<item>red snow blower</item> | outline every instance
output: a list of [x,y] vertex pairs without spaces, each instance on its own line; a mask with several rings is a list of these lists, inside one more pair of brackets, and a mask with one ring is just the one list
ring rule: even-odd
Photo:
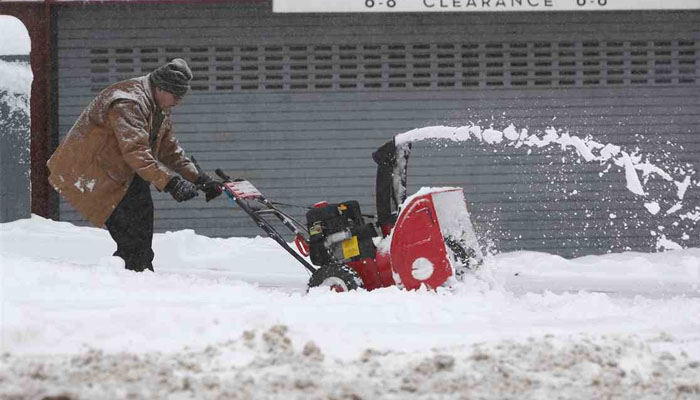
[[[478,268],[482,261],[481,251],[474,233],[461,188],[423,189],[406,200],[406,169],[411,146],[407,144],[396,145],[394,138],[372,154],[373,158],[378,165],[376,185],[377,216],[362,214],[358,202],[354,200],[337,203],[320,202],[308,208],[305,225],[277,207],[284,205],[268,200],[249,181],[232,179],[219,169],[215,172],[222,180],[219,184],[227,197],[251,217],[260,228],[306,268],[311,274],[308,287],[326,286],[338,292],[364,288],[368,290],[395,285],[411,290],[424,286],[434,289],[447,284],[451,277],[459,279],[465,272]],[[293,249],[272,224],[275,219],[292,232],[298,252]]]

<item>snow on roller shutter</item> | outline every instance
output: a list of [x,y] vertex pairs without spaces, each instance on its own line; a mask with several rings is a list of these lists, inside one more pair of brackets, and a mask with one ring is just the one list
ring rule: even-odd
[[[421,126],[478,124],[502,129],[511,124],[539,134],[550,126],[650,156],[650,160],[673,160],[676,165],[698,169],[700,156],[700,12],[660,12],[509,14],[274,15],[267,6],[208,5],[114,5],[58,8],[60,134],[64,135],[93,95],[110,83],[147,73],[173,57],[185,57],[195,74],[191,93],[174,113],[175,131],[188,154],[194,154],[208,171],[218,167],[249,179],[273,200],[305,205],[321,200],[338,201],[357,199],[365,212],[374,212],[374,166],[370,153],[393,135]],[[455,146],[416,145],[409,166],[409,187],[458,185],[464,187],[477,232],[502,251],[529,249],[571,256],[625,250],[651,251],[661,233],[684,245],[700,246],[692,220],[676,226],[662,212],[653,216],[644,207],[644,201],[625,188],[624,171],[578,162],[576,155],[553,148],[531,151],[469,143]],[[176,203],[166,195],[154,192],[157,231],[191,228],[202,234],[221,236],[262,234],[247,217],[224,201]],[[673,186],[651,182],[649,198],[661,199],[664,211],[673,205]],[[61,203],[61,219],[78,222],[82,220],[68,204]],[[700,203],[699,190],[690,188],[684,199],[685,207]]]

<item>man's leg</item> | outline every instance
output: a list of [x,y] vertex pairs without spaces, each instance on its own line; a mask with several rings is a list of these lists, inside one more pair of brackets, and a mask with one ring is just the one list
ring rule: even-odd
[[124,197],[106,222],[107,229],[117,245],[117,250],[113,255],[124,259],[126,269],[142,272],[147,269],[153,271],[152,261],[154,257],[152,249],[153,225],[153,203],[150,188],[150,183],[136,175],[132,181]]

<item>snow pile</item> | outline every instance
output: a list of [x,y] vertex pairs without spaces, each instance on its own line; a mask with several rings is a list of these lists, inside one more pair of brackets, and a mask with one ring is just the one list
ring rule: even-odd
[[0,55],[7,55],[11,56],[20,55],[29,55],[31,44],[29,34],[23,23],[15,17],[6,15],[0,15],[0,38],[4,38],[0,43]]
[[653,254],[630,253],[567,259],[542,253],[518,252],[489,257],[476,275],[467,275],[462,284],[450,290],[405,292],[396,288],[338,294],[319,289],[304,293],[309,274],[271,239],[212,239],[184,231],[155,235],[155,273],[134,273],[124,270],[121,260],[109,256],[115,247],[106,231],[35,218],[0,225],[0,355],[0,398],[39,398],[64,394],[68,398],[161,398],[166,397],[279,398],[339,397],[356,395],[365,398],[456,398],[461,393],[471,393],[478,398],[508,398],[521,390],[525,397],[575,397],[579,391],[592,397],[692,398],[696,397],[700,355],[700,248]]
[[[675,191],[672,196],[678,200],[665,211],[665,215],[673,215],[679,221],[696,218],[700,213],[700,206],[696,204],[683,204],[686,191],[691,187],[700,187],[700,183],[693,165],[689,164],[674,167],[670,172],[652,163],[644,155],[625,150],[620,146],[610,143],[601,143],[590,137],[583,138],[560,131],[553,127],[547,128],[543,134],[530,134],[527,129],[519,129],[511,124],[502,131],[491,128],[483,128],[477,125],[471,125],[458,127],[436,126],[420,128],[396,135],[395,142],[397,146],[425,140],[447,140],[455,142],[464,142],[472,140],[491,145],[511,146],[515,148],[528,148],[528,155],[532,148],[538,149],[556,145],[563,151],[572,151],[578,156],[580,161],[600,164],[608,172],[612,166],[624,169],[627,190],[644,200],[644,206],[651,215],[657,215],[661,210],[659,203],[660,199],[652,199],[645,188],[653,178],[674,183]],[[656,232],[651,232],[652,236],[657,236],[657,249],[675,249],[683,247]],[[683,214],[675,214],[685,207],[689,209]]]
[[550,336],[519,342],[508,341],[496,344],[478,344],[450,349],[435,349],[422,353],[368,350],[355,359],[344,361],[327,358],[312,340],[297,350],[288,335],[288,326],[279,325],[262,332],[247,331],[240,338],[197,350],[187,350],[169,354],[159,353],[105,353],[94,348],[76,355],[17,357],[6,355],[0,358],[0,382],[7,382],[0,389],[0,398],[99,398],[122,399],[185,398],[268,399],[346,398],[350,399],[393,398],[412,399],[429,398],[458,399],[466,397],[484,399],[520,398],[604,398],[637,399],[693,398],[700,395],[700,363],[684,353],[675,355],[667,351],[653,351],[656,346],[677,342],[671,335],[660,335],[646,341],[616,337],[603,339],[585,336],[560,340]]
[[0,104],[6,104],[9,108],[10,114],[17,112],[29,116],[30,112],[29,107],[29,98],[33,76],[31,69],[28,63],[16,62],[8,62],[0,60]]

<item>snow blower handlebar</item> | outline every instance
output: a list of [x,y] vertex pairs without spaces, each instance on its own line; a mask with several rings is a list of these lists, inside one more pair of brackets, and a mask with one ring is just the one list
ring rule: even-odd
[[268,236],[274,240],[303,265],[311,274],[317,270],[303,257],[292,249],[282,236],[265,217],[270,215],[275,217],[288,229],[295,235],[294,241],[303,255],[308,247],[308,232],[304,226],[292,217],[276,207],[257,190],[251,183],[244,179],[233,179],[221,169],[216,169],[215,174],[223,181],[215,181],[230,200],[246,213]]

